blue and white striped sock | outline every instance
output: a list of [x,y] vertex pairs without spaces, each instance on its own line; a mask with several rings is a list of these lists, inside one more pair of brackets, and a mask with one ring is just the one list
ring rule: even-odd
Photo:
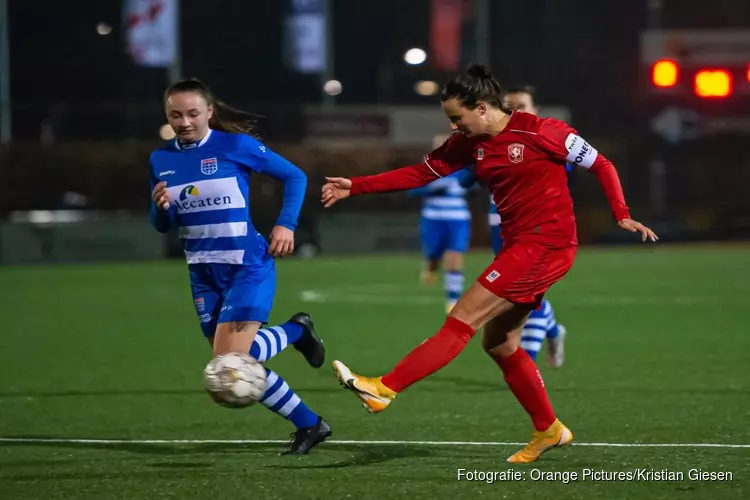
[[546,338],[551,339],[558,337],[559,333],[559,329],[554,310],[551,305],[547,300],[543,300],[543,308],[548,319]]
[[307,407],[307,406],[301,399],[277,373],[267,368],[266,368],[268,388],[260,402],[271,411],[279,415],[293,423],[297,429],[315,426],[319,420],[319,416]]
[[546,336],[546,327],[541,325],[543,319],[530,318],[524,327],[521,336],[521,348],[524,349],[532,360],[536,361],[536,358],[542,347],[542,343]]
[[559,330],[551,304],[546,300],[543,301],[539,308],[531,312],[529,318],[524,326],[521,336],[521,346],[529,355],[534,360],[541,349],[544,338],[554,338],[559,335]]
[[249,354],[254,358],[260,362],[264,362],[272,358],[281,352],[289,345],[297,341],[302,335],[303,331],[303,327],[296,323],[287,322],[281,325],[260,329],[257,333],[250,350]]
[[446,271],[444,274],[444,285],[446,297],[446,302],[449,304],[455,304],[459,299],[463,291],[464,283],[464,276],[462,271]]

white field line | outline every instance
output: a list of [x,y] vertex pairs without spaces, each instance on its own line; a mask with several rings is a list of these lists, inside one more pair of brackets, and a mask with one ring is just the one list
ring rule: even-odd
[[[164,439],[96,439],[74,438],[12,438],[0,437],[0,443],[33,444],[101,444],[105,445],[158,444],[188,445],[193,444],[287,444],[289,440],[234,440]],[[405,445],[428,446],[467,447],[483,447],[524,446],[526,442],[464,441],[429,441],[407,440],[330,440],[325,442],[330,445]],[[710,443],[615,443],[593,442],[576,442],[572,446],[585,447],[628,448],[699,448],[750,449],[750,444]]]
[[[362,285],[358,287],[352,286],[334,289],[314,289],[304,290],[299,293],[299,299],[304,302],[313,303],[346,303],[376,305],[429,306],[445,302],[445,297],[434,295],[429,293],[421,294],[400,290],[399,286],[388,286],[380,285],[371,287]],[[660,305],[670,305],[687,306],[707,303],[712,304],[734,302],[750,303],[750,299],[733,300],[713,295],[698,296],[692,295],[592,295],[585,296],[567,296],[555,297],[554,303],[564,303],[568,305],[597,306]]]

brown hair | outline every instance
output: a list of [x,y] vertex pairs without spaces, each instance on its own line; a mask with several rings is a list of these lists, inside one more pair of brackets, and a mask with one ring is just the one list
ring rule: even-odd
[[215,97],[209,88],[198,79],[192,78],[174,83],[167,88],[164,94],[164,103],[171,96],[178,93],[187,92],[194,92],[199,94],[204,98],[208,105],[212,105],[214,109],[213,115],[209,121],[209,128],[223,132],[240,133],[257,137],[255,129],[259,116],[230,106]]
[[474,109],[480,101],[484,102],[507,113],[510,111],[503,107],[502,98],[503,92],[500,85],[486,66],[479,64],[471,64],[464,73],[457,75],[446,83],[441,93],[441,100],[446,101],[453,98],[457,99],[462,105],[470,109]]

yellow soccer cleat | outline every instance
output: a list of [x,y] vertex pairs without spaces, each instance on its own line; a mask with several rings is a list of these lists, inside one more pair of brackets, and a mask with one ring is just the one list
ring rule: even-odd
[[426,269],[421,272],[420,277],[420,281],[422,285],[427,287],[431,287],[435,285],[437,281],[437,273],[434,271],[426,270]]
[[379,378],[372,378],[364,377],[352,372],[349,368],[340,361],[337,360],[333,362],[333,368],[339,381],[344,388],[352,391],[362,402],[364,408],[371,413],[378,413],[384,410],[391,402],[395,398],[396,394],[381,383]]
[[573,440],[573,433],[557,419],[546,431],[535,431],[530,442],[522,449],[507,459],[508,463],[530,463],[535,461],[544,453],[553,448],[569,446]]

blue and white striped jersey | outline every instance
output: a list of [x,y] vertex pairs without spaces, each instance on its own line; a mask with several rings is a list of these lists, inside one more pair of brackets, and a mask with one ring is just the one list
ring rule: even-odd
[[465,179],[474,174],[467,168],[453,173],[445,177],[438,179],[423,187],[408,191],[411,196],[419,196],[423,198],[421,216],[427,219],[438,220],[471,220],[471,215],[466,197],[471,188],[464,187]]
[[301,170],[270,150],[259,141],[247,135],[210,130],[198,144],[182,145],[176,140],[167,143],[152,153],[150,160],[151,191],[158,182],[166,181],[170,200],[169,210],[161,210],[151,201],[151,221],[158,231],[166,233],[172,226],[177,226],[188,264],[214,263],[248,265],[260,261],[267,252],[266,240],[254,229],[250,214],[250,173],[264,173],[284,182],[284,203],[277,224],[295,230],[306,187],[306,176]]

